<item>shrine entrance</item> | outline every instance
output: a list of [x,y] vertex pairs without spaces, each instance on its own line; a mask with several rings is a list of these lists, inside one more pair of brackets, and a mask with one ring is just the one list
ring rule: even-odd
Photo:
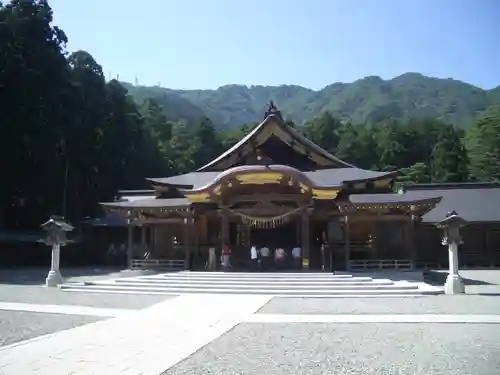
[[[229,243],[232,249],[233,266],[235,270],[255,270],[255,266],[250,257],[250,250],[253,245],[259,250],[266,246],[270,252],[270,257],[267,262],[271,264],[266,270],[280,269],[280,270],[296,268],[293,261],[292,251],[294,247],[299,247],[307,252],[302,251],[302,256],[307,255],[308,243],[310,242],[308,220],[304,221],[304,207],[277,206],[269,202],[262,202],[252,206],[252,209],[231,209],[227,211],[229,224]],[[279,267],[275,267],[274,256],[276,249],[283,249],[286,255],[284,260]]]
[[282,248],[288,253],[290,252],[293,247],[300,245],[300,239],[298,223],[297,219],[273,228],[266,228],[250,227],[250,245],[254,245],[259,248],[265,246],[271,249]]

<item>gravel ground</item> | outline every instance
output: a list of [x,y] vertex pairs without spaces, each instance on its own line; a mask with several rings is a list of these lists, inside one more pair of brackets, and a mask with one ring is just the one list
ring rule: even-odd
[[441,295],[437,296],[394,298],[367,298],[363,299],[353,298],[275,298],[260,309],[257,313],[290,314],[426,314],[500,314],[500,298],[493,296],[481,296],[459,295],[450,296]]
[[[44,285],[48,270],[39,268],[17,268],[15,269],[0,269],[0,302],[13,302],[37,304],[76,305],[92,307],[134,309],[139,309],[147,307],[173,297],[171,296],[139,295],[93,293],[77,292],[64,292],[56,288],[44,288]],[[88,281],[113,278],[128,277],[141,274],[140,271],[120,271],[115,269],[97,268],[76,268],[72,269],[65,269],[61,271],[67,282]]]
[[325,375],[331,374],[424,375],[442,374],[465,375],[497,375],[500,371],[500,325],[416,324],[273,324],[242,324],[165,372],[164,375],[236,374]]
[[100,293],[70,292],[65,292],[55,288],[46,288],[41,286],[7,285],[0,285],[0,302],[14,302],[36,304],[71,305],[106,308],[141,309],[171,298],[175,298],[175,296],[143,295]]
[[102,320],[104,318],[82,316],[55,314],[24,312],[20,312],[0,311],[0,346],[6,345],[47,334],[67,329]]
[[459,295],[449,296],[443,295],[412,298],[368,298],[364,299],[350,298],[323,298],[275,298],[262,308],[258,313],[291,314],[410,314],[423,314],[427,313],[444,314],[500,314],[500,298],[495,298],[500,296],[500,270],[466,270],[461,272],[462,276],[467,278],[466,287],[467,295]]

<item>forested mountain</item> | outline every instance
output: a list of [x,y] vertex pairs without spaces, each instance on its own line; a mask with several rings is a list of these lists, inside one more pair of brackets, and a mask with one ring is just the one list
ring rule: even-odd
[[278,105],[286,117],[299,125],[326,111],[336,117],[353,123],[370,125],[389,118],[401,121],[415,119],[432,118],[461,127],[466,127],[490,106],[500,104],[500,87],[492,90],[485,90],[457,80],[433,78],[416,73],[407,73],[390,80],[383,80],[379,77],[367,77],[351,83],[335,83],[317,91],[298,86],[289,85],[277,86],[259,86],[227,85],[214,90],[175,90],[158,87],[152,87],[125,85],[140,104],[146,97],[156,96],[165,109],[167,116],[172,119],[189,118],[202,114],[208,117],[223,129],[229,129],[261,120],[263,110],[271,99]]
[[[350,84],[334,84],[318,92],[295,86],[263,87],[226,86],[214,91],[175,91],[158,88],[134,88],[114,80],[107,82],[100,64],[86,51],[67,52],[66,46],[68,39],[65,32],[52,24],[52,12],[46,0],[13,0],[0,7],[0,173],[0,229],[35,229],[51,214],[62,214],[77,223],[85,217],[100,214],[99,202],[112,200],[120,189],[149,188],[146,177],[162,177],[192,171],[205,164],[238,141],[262,119],[267,102],[273,98],[288,119],[288,123],[332,154],[361,168],[379,170],[401,170],[400,182],[425,182],[500,181],[500,107],[486,105],[499,102],[500,88],[486,92],[461,82],[428,78],[411,73],[386,82],[373,76]],[[454,126],[454,119],[460,119],[461,129]],[[231,130],[215,131],[232,125]]]

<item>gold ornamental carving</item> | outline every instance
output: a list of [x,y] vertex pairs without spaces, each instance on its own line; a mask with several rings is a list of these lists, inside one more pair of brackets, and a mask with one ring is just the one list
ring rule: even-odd
[[213,194],[219,196],[221,195],[221,189],[222,189],[221,185],[217,185],[213,190]]
[[339,190],[324,190],[314,189],[312,191],[313,197],[314,199],[323,200],[334,199],[338,196]]
[[306,185],[302,183],[300,183],[300,192],[303,193],[307,192],[309,190],[309,186]]
[[251,173],[247,174],[243,174],[236,177],[240,184],[244,185],[253,184],[261,185],[266,184],[275,184],[280,183],[281,179],[283,178],[283,174],[279,173]]
[[375,189],[376,188],[382,188],[386,187],[391,183],[392,179],[381,179],[383,180],[379,180],[373,181]]
[[186,194],[187,198],[192,202],[209,202],[210,200],[210,194],[205,192],[204,193]]

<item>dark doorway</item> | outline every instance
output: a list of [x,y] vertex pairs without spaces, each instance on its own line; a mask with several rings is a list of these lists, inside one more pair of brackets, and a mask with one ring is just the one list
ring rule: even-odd
[[300,246],[300,239],[298,231],[298,227],[296,219],[285,224],[283,224],[273,228],[250,228],[250,244],[259,247],[267,246],[270,249],[283,248],[287,253],[291,253],[292,248],[298,245]]

